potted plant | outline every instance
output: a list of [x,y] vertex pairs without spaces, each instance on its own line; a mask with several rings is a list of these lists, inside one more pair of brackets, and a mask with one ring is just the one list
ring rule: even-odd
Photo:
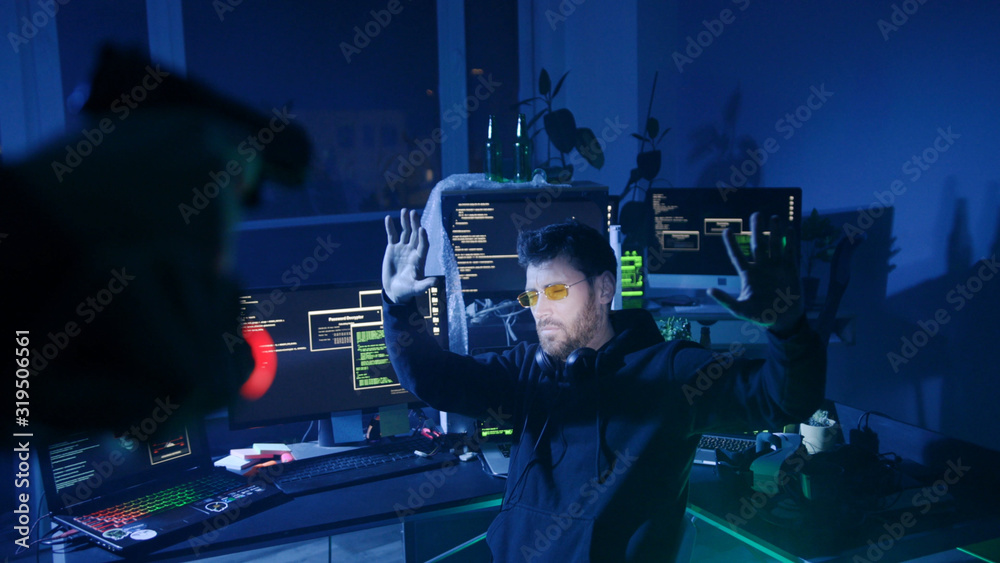
[[[644,200],[636,200],[634,195],[640,193],[639,180],[646,180],[647,188],[651,187],[661,168],[662,157],[657,145],[670,130],[670,127],[660,132],[659,120],[651,116],[652,106],[658,74],[655,73],[647,113],[647,117],[643,134],[631,133],[633,137],[640,141],[639,152],[636,158],[636,167],[631,170],[628,182],[621,196],[621,201],[625,201],[631,192],[633,199],[622,205],[619,215],[625,240],[622,248],[659,248],[653,229],[651,209],[646,205]],[[650,149],[646,150],[646,143],[650,144]]]
[[[652,106],[658,74],[655,73],[649,102],[645,127],[643,134],[632,133],[631,135],[641,142],[636,160],[637,166],[631,170],[629,181],[622,195],[623,200],[633,188],[638,188],[638,181],[644,179],[649,183],[647,187],[651,187],[653,182],[660,170],[662,161],[661,152],[656,146],[670,130],[670,128],[664,129],[661,134],[659,121],[651,115]],[[645,150],[647,142],[651,145],[650,150]]]
[[802,281],[806,304],[810,305],[816,301],[820,279],[813,275],[813,268],[817,261],[830,263],[836,246],[837,230],[832,224],[829,218],[820,216],[815,207],[802,223],[801,231],[802,249],[805,260],[805,276]]
[[799,430],[803,444],[809,454],[813,454],[823,451],[830,451],[836,444],[839,433],[839,428],[836,421],[829,418],[829,411],[825,410],[818,410],[812,414],[809,420],[801,424]]
[[[592,166],[599,169],[604,165],[604,154],[592,129],[577,127],[574,115],[568,108],[553,109],[554,98],[560,91],[568,72],[562,75],[553,88],[548,72],[543,67],[539,77],[539,95],[516,103],[517,107],[537,101],[544,101],[545,107],[531,118],[527,125],[528,130],[541,119],[550,143],[546,160],[540,163],[550,181],[568,184],[573,174],[573,165],[566,162],[566,155],[575,150]],[[554,158],[550,152],[553,145],[560,154]],[[538,129],[531,136],[532,140],[542,129]]]
[[[763,185],[762,167],[753,160],[748,160],[748,155],[759,151],[759,145],[750,135],[737,135],[735,128],[741,105],[741,90],[738,85],[729,98],[723,110],[722,128],[710,123],[697,129],[690,135],[694,145],[688,157],[690,163],[695,163],[707,158],[709,159],[696,180],[695,186],[716,187],[726,186],[738,188]],[[753,166],[743,169],[748,163]]]

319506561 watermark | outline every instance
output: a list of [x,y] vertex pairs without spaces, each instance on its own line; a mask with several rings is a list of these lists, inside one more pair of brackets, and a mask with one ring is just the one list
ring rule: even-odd
[[13,450],[14,478],[14,508],[13,512],[15,537],[14,543],[22,549],[29,548],[29,535],[32,527],[31,498],[32,477],[31,472],[31,440],[33,433],[28,431],[30,416],[30,342],[31,336],[29,331],[17,330],[15,334],[15,366],[14,421],[19,430],[12,433],[14,446]]

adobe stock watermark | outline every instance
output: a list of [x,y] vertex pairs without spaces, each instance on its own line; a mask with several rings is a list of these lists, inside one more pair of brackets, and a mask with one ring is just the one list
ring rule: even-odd
[[[405,505],[399,502],[394,503],[393,508],[398,519],[402,521],[407,517],[413,515],[431,499],[445,484],[448,478],[457,472],[458,466],[452,461],[448,461],[439,469],[433,470],[425,473],[425,481],[414,487],[410,487],[407,491],[408,495]],[[488,412],[487,422],[509,425],[512,416],[503,412],[502,407],[497,410],[490,408]],[[478,451],[481,446],[478,436],[464,435],[458,444],[465,445],[468,449]],[[412,340],[406,346],[412,345]]]
[[[728,8],[723,8],[717,19],[701,21],[704,28],[693,36],[687,36],[685,48],[683,53],[675,50],[672,54],[672,59],[679,73],[683,73],[685,65],[693,63],[698,58],[719,38],[728,26],[735,22],[737,13]],[[733,4],[736,4],[740,12],[746,11],[751,0],[732,0]]]
[[199,215],[233,180],[242,174],[244,165],[254,161],[265,148],[269,144],[274,141],[277,134],[285,130],[288,124],[297,116],[291,113],[286,105],[281,108],[273,108],[271,117],[267,126],[260,129],[255,133],[249,135],[238,144],[237,151],[241,158],[229,160],[222,169],[208,172],[209,181],[202,186],[193,188],[190,204],[181,202],[178,206],[178,210],[184,223],[189,225],[192,217]]
[[115,472],[118,468],[129,460],[160,428],[181,406],[172,402],[169,396],[163,399],[157,398],[149,416],[130,427],[127,431],[117,435],[118,447],[110,451],[106,459],[99,461],[92,461],[89,468],[84,466],[77,473],[78,477],[71,490],[60,492],[60,498],[65,506],[71,506],[89,499],[95,494],[99,493],[102,486]]
[[529,538],[529,543],[522,544],[519,551],[524,561],[529,562],[550,550],[563,536],[586,512],[587,507],[597,502],[603,494],[611,490],[617,482],[639,458],[626,451],[617,450],[610,466],[602,475],[593,477],[581,485],[578,490],[578,500],[571,502],[559,513],[550,515],[552,522],[543,528],[535,529]]
[[[324,236],[316,236],[316,244],[311,252],[300,260],[287,268],[282,274],[280,278],[288,287],[274,289],[265,297],[256,303],[252,315],[264,321],[272,316],[279,305],[285,302],[287,293],[296,291],[319,269],[321,265],[332,257],[335,250],[342,246],[341,243],[332,241],[332,234]],[[234,353],[236,344],[246,342],[242,336],[230,334],[228,331],[223,333],[222,337],[230,353]]]
[[576,9],[583,4],[587,0],[562,0],[557,7],[558,12],[551,9],[547,9],[544,14],[551,31],[555,31],[558,25],[567,21],[568,17],[575,13]]
[[764,481],[759,485],[762,490],[756,490],[751,494],[741,497],[739,503],[740,509],[736,512],[728,512],[725,519],[732,529],[744,526],[760,512],[768,503],[774,497],[786,486],[793,475],[799,473],[806,462],[812,458],[805,447],[801,447],[787,458],[777,473],[774,481]]
[[[440,127],[433,130],[428,138],[416,139],[413,144],[417,147],[405,155],[396,156],[396,170],[385,170],[384,177],[388,189],[393,190],[416,172],[417,168],[429,159],[448,138],[448,134]],[[477,77],[479,83],[475,88],[472,95],[467,96],[463,103],[457,102],[443,112],[441,117],[441,121],[450,125],[450,131],[455,131],[474,113],[478,110],[482,102],[486,101],[503,83],[494,80],[492,74],[486,75],[481,74]]]
[[[872,563],[880,561],[917,523],[917,517],[913,511],[906,511],[901,514],[897,520],[883,524],[884,533],[873,539],[868,539],[866,543],[868,547],[864,556],[856,555],[851,558],[851,563]],[[923,488],[914,494],[910,501],[911,506],[918,511],[920,515],[926,515],[933,507],[937,503],[944,499],[950,488],[959,482],[973,467],[962,464],[961,457],[954,461],[948,460],[946,469],[941,477],[929,486]]]
[[888,42],[890,38],[890,34],[896,32],[909,21],[910,17],[916,14],[920,7],[925,4],[927,0],[905,0],[899,4],[893,3],[891,6],[891,12],[888,19],[878,19],[876,23],[884,41]]
[[19,54],[20,48],[24,45],[28,44],[38,33],[54,20],[59,11],[60,7],[68,4],[70,0],[38,0],[37,4],[39,9],[33,12],[30,17],[22,17],[20,23],[19,33],[8,32],[7,37],[15,54]]
[[[873,226],[875,221],[885,213],[885,209],[894,205],[897,197],[906,193],[908,185],[899,179],[891,181],[888,190],[873,192],[874,200],[866,207],[859,207],[857,217],[854,223],[846,223],[843,228],[845,234],[852,243]],[[953,132],[951,126],[944,128],[940,127],[936,130],[938,134],[933,142],[918,154],[914,154],[901,165],[901,172],[908,177],[911,184],[917,182],[930,167],[940,159],[941,154],[947,152],[962,135]]]
[[75,308],[75,312],[80,319],[67,321],[61,329],[47,334],[48,341],[42,345],[40,350],[33,348],[31,352],[31,366],[33,376],[41,372],[64,350],[68,347],[73,339],[81,334],[85,326],[93,322],[102,311],[135,280],[136,276],[128,274],[125,266],[111,270],[111,276],[105,286],[94,293],[84,298]]
[[360,55],[364,49],[390,25],[394,17],[399,15],[405,9],[400,0],[389,0],[384,9],[370,11],[371,18],[364,25],[353,27],[354,35],[351,43],[342,41],[339,46],[346,61],[350,65],[352,56]]
[[[727,201],[728,193],[744,186],[765,164],[770,156],[778,152],[781,147],[779,141],[774,137],[769,137],[756,149],[747,149],[747,157],[738,165],[730,165],[731,174],[728,183],[719,180],[716,185],[724,201]],[[821,83],[818,87],[814,85],[810,87],[810,92],[806,97],[803,103],[793,111],[787,113],[775,122],[775,132],[781,135],[784,141],[789,141],[801,127],[813,117],[815,112],[821,109],[834,96],[834,92],[825,89],[825,83]]]
[[[692,382],[683,384],[682,390],[689,405],[693,405],[695,400],[705,394],[748,349],[742,341],[732,341],[727,352],[716,354],[714,359],[705,367],[697,371]],[[783,290],[777,290],[771,307],[762,312],[759,318],[751,320],[745,320],[740,327],[740,333],[747,338],[750,344],[756,343],[766,332],[769,326],[776,322],[780,315],[784,314],[801,299],[801,295],[792,291],[791,287],[787,287]]]
[[218,539],[219,531],[239,519],[244,511],[249,509],[258,497],[254,493],[263,492],[267,487],[272,486],[273,480],[284,472],[284,468],[281,463],[268,466],[250,476],[244,490],[245,494],[230,501],[219,500],[204,508],[214,513],[213,517],[204,521],[199,535],[189,535],[188,544],[195,555],[199,555],[203,549]]
[[[65,148],[66,154],[62,161],[52,161],[51,166],[58,182],[62,182],[65,176],[71,173],[83,163],[84,158],[92,154],[117,127],[115,121],[108,117],[104,117],[99,120],[93,128],[85,128],[81,130],[82,139],[72,144],[67,144]],[[123,92],[110,106],[111,112],[117,116],[119,122],[124,120],[148,97],[149,93],[156,89],[170,73],[157,66],[147,65],[144,76],[137,85],[127,92]]]
[[213,0],[212,7],[220,21],[223,22],[227,14],[234,12],[236,8],[243,3],[243,0]]
[[[899,349],[886,353],[887,360],[894,373],[899,373],[901,367],[907,364],[939,334],[941,329],[951,321],[951,316],[948,310],[942,307],[937,309],[931,317],[917,322],[918,328],[912,335],[901,337]],[[956,284],[954,288],[950,289],[945,297],[946,302],[950,304],[952,312],[958,312],[965,308],[985,286],[987,282],[992,280],[1000,269],[1000,264],[995,254],[989,258],[980,260],[976,273],[963,282]]]
[[[523,213],[514,212],[510,214],[510,219],[515,228],[519,231],[530,225],[559,198],[563,190],[563,184],[546,184],[543,189],[531,196],[525,196],[524,201],[525,205]],[[601,131],[600,136],[595,135],[590,147],[585,150],[596,152],[597,147],[603,152],[609,144],[621,138],[622,134],[628,130],[629,125],[621,123],[619,116],[615,116],[614,120],[605,117],[605,126]],[[577,150],[569,157],[576,172],[584,170],[591,165]]]

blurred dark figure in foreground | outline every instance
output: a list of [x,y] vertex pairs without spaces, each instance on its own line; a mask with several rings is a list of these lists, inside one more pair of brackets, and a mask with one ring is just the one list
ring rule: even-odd
[[158,424],[164,417],[201,415],[229,401],[253,368],[248,346],[241,338],[237,286],[231,276],[231,233],[242,206],[253,202],[263,178],[296,185],[302,182],[310,152],[308,137],[285,107],[262,113],[246,108],[135,54],[106,47],[102,53],[79,126],[26,159],[0,168],[0,245],[4,313],[16,335],[16,384],[25,405],[15,416],[26,432],[39,425],[81,428],[130,426],[150,418]]

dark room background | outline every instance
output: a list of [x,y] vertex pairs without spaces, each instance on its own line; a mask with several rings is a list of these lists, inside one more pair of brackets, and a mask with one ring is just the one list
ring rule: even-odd
[[[543,67],[555,78],[570,71],[554,105],[568,108],[603,141],[606,161],[602,169],[580,166],[575,178],[602,183],[621,194],[640,147],[630,134],[641,132],[648,112],[669,130],[659,145],[664,162],[655,186],[802,187],[805,214],[814,209],[869,235],[856,255],[842,313],[853,320],[852,343],[830,343],[829,397],[859,410],[875,410],[917,426],[1000,450],[993,400],[1000,395],[997,252],[1000,241],[1000,112],[995,108],[1000,54],[1000,6],[995,1],[887,0],[860,3],[741,0],[680,1],[530,0],[494,3],[426,0],[179,2],[179,17],[147,12],[147,2],[70,1],[23,45],[12,39],[39,8],[37,3],[17,0],[0,10],[9,44],[0,49],[4,90],[0,96],[0,140],[5,160],[18,158],[53,134],[69,129],[99,44],[106,39],[145,48],[167,36],[188,74],[263,111],[289,105],[315,140],[316,152],[306,189],[292,192],[267,185],[261,205],[248,220],[381,211],[422,204],[433,185],[448,174],[482,170],[482,143],[487,115],[494,112],[509,129],[517,118],[513,103],[536,94]],[[438,128],[449,139],[413,157]],[[180,23],[182,31],[146,27],[151,20]],[[456,112],[449,99],[465,101],[467,112]],[[545,149],[544,133],[536,139],[536,155]],[[378,21],[392,7],[392,21]]]

